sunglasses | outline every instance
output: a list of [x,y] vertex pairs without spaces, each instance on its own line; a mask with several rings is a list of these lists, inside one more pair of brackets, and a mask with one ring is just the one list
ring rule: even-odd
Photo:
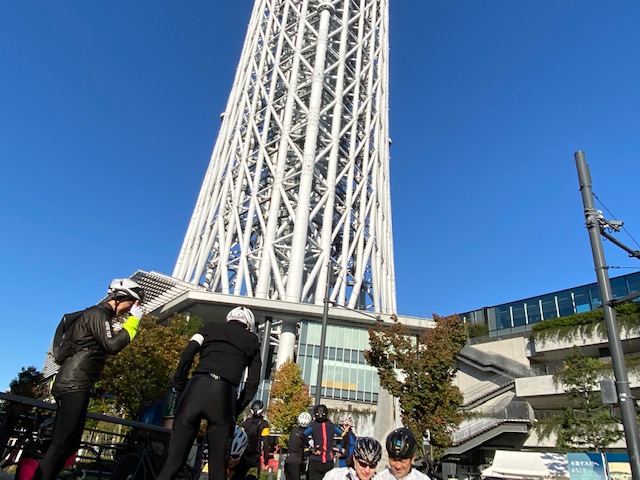
[[378,463],[379,462],[375,462],[369,463],[365,462],[358,459],[356,459],[357,463],[361,466],[359,467],[366,468],[374,469],[377,467]]

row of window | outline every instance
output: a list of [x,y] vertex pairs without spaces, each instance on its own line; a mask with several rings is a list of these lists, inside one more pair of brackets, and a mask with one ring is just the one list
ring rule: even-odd
[[[379,392],[379,380],[376,369],[367,364],[364,357],[364,352],[369,346],[367,328],[348,327],[337,325],[327,325],[322,377],[322,396],[328,398],[375,403]],[[297,362],[301,366],[303,381],[310,386],[311,395],[315,395],[317,383],[321,337],[321,323],[302,321],[300,327]]]
[[[490,334],[497,334],[505,330],[524,330],[528,326],[548,319],[566,316],[599,308],[602,304],[597,283],[587,285],[540,296],[474,311],[459,315],[462,319],[468,322],[486,323],[489,327]],[[640,291],[640,272],[610,279],[613,298],[619,298]]]

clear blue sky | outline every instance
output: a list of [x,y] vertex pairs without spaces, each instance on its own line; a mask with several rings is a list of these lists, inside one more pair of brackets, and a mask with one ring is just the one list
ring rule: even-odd
[[[401,314],[424,316],[460,312],[596,281],[573,156],[578,149],[586,151],[597,196],[640,242],[640,90],[639,85],[640,3],[629,0],[535,0],[390,0],[391,175],[398,309]],[[4,390],[23,365],[40,367],[60,315],[96,303],[105,293],[110,280],[142,269],[171,274],[208,163],[237,64],[252,7],[251,0],[56,2],[0,2],[0,203],[2,269],[0,291],[3,314],[0,356],[0,389]],[[604,247],[609,265],[639,268],[640,264],[609,243]],[[611,271],[612,276],[637,271],[628,267]],[[637,249],[632,239],[621,233],[620,240]]]

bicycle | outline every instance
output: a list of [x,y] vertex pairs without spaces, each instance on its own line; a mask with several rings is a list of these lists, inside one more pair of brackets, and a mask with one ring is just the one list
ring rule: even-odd
[[[27,424],[16,426],[11,433],[11,437],[15,441],[6,448],[0,460],[0,469],[5,470],[16,467],[17,477],[30,478],[35,470],[40,459],[44,456],[50,440],[50,430],[47,438],[42,430],[45,425],[52,427],[53,419],[43,419],[38,415],[28,420]],[[60,480],[82,479],[87,480],[101,480],[103,472],[101,459],[99,454],[93,446],[83,442],[75,454],[71,456],[58,476]]]
[[[157,477],[164,462],[164,458],[163,454],[165,446],[164,442],[155,442],[149,439],[148,436],[138,435],[133,443],[137,446],[141,446],[139,452],[127,453],[118,460],[114,466],[111,476],[111,480],[153,480]],[[196,480],[199,473],[195,467],[185,464],[178,473],[176,478],[179,480]]]

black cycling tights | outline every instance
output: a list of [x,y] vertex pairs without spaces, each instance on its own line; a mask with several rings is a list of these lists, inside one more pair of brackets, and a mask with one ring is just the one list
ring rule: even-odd
[[207,430],[209,473],[209,480],[226,480],[226,462],[233,432],[235,417],[236,388],[229,383],[221,380],[216,380],[205,374],[196,374],[190,380],[179,402],[173,425],[166,462],[156,480],[172,480],[186,461],[200,426],[201,419],[207,420],[208,424]]
[[79,447],[81,441],[90,395],[90,391],[65,393],[56,397],[57,409],[51,443],[45,455],[39,464],[34,474],[33,480],[55,480],[62,469],[66,461]]
[[289,463],[285,462],[284,466],[285,480],[301,480],[301,476],[304,471],[304,464],[293,463]]
[[334,468],[333,462],[329,463],[323,463],[315,461],[308,461],[307,480],[321,480],[327,472]]

